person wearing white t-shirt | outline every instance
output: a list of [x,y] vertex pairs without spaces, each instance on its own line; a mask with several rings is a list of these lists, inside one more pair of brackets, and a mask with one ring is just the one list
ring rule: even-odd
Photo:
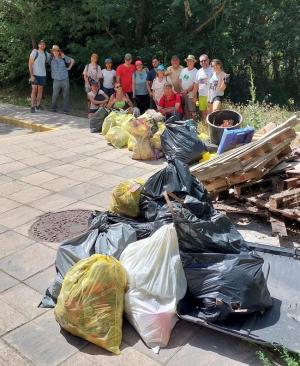
[[185,60],[187,67],[182,70],[179,77],[181,93],[184,101],[184,118],[194,118],[195,116],[196,106],[194,100],[194,93],[193,93],[195,78],[196,78],[197,70],[194,66],[196,62],[195,56],[189,54]]
[[90,92],[91,90],[91,82],[95,80],[98,84],[99,89],[101,85],[101,81],[103,77],[101,68],[98,63],[98,55],[94,52],[91,56],[91,62],[85,66],[83,73],[83,75],[85,83],[85,89],[86,93]]
[[109,97],[114,94],[115,90],[114,89],[114,84],[116,80],[116,72],[113,68],[112,70],[113,62],[111,58],[106,58],[105,61],[105,69],[102,69],[103,79],[103,86],[102,88],[103,90]]
[[199,58],[200,63],[201,67],[198,71],[196,75],[196,79],[194,85],[194,101],[196,102],[198,92],[198,103],[199,111],[201,112],[202,120],[205,121],[207,115],[208,105],[208,89],[209,81],[212,76],[213,70],[209,63],[209,59],[206,54],[202,54]]
[[224,97],[224,92],[226,88],[226,85],[228,81],[229,75],[223,71],[223,66],[222,62],[218,59],[212,59],[211,64],[213,70],[213,74],[209,80],[208,99],[208,109],[209,113],[216,111],[221,109],[221,105]]

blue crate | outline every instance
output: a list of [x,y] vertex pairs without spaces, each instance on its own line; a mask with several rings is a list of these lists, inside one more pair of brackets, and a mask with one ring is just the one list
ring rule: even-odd
[[235,129],[224,129],[224,131],[218,148],[217,153],[219,155],[222,153],[239,145],[246,144],[251,142],[255,131],[255,129],[251,127],[245,127],[247,128]]

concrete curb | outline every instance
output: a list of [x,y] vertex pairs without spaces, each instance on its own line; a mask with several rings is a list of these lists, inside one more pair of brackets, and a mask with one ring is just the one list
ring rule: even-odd
[[39,124],[29,120],[25,120],[19,119],[13,117],[0,115],[0,122],[8,124],[27,129],[31,129],[33,131],[38,132],[42,132],[58,130],[58,128],[51,127],[47,125],[45,125]]

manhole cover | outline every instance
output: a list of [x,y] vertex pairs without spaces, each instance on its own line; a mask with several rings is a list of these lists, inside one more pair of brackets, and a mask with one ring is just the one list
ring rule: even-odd
[[38,241],[55,242],[60,242],[67,239],[71,238],[85,231],[88,227],[88,219],[93,211],[85,210],[69,210],[53,213],[48,213],[41,215],[37,221],[32,225],[29,231],[29,235],[34,239]]

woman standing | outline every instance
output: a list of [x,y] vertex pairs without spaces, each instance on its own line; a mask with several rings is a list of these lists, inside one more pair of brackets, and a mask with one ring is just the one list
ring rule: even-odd
[[135,63],[136,70],[133,74],[132,79],[132,83],[133,97],[135,101],[136,105],[139,109],[141,114],[142,114],[148,109],[150,104],[149,93],[151,93],[150,87],[148,86],[147,81],[147,74],[146,70],[144,70],[142,61],[138,59]]
[[213,70],[213,73],[209,81],[208,98],[208,109],[209,113],[221,109],[221,104],[223,100],[224,96],[224,91],[226,88],[226,83],[229,76],[223,70],[223,66],[222,62],[218,59],[213,59],[211,62],[211,66]]
[[106,58],[105,61],[105,69],[102,69],[103,79],[103,91],[110,97],[113,93],[114,95],[114,84],[116,80],[116,71],[112,68],[113,64],[113,62],[111,58]]
[[163,65],[159,65],[157,68],[156,76],[154,80],[153,81],[151,89],[152,89],[152,93],[153,99],[156,105],[156,108],[159,109],[159,102],[164,92],[164,87],[166,83],[170,83],[165,75],[165,68]]
[[99,89],[101,87],[100,83],[103,76],[101,69],[101,68],[98,64],[98,55],[94,52],[91,56],[91,62],[85,66],[83,73],[83,75],[85,83],[85,89],[86,93],[90,92],[91,90],[91,84],[92,80],[96,81],[98,84]]

